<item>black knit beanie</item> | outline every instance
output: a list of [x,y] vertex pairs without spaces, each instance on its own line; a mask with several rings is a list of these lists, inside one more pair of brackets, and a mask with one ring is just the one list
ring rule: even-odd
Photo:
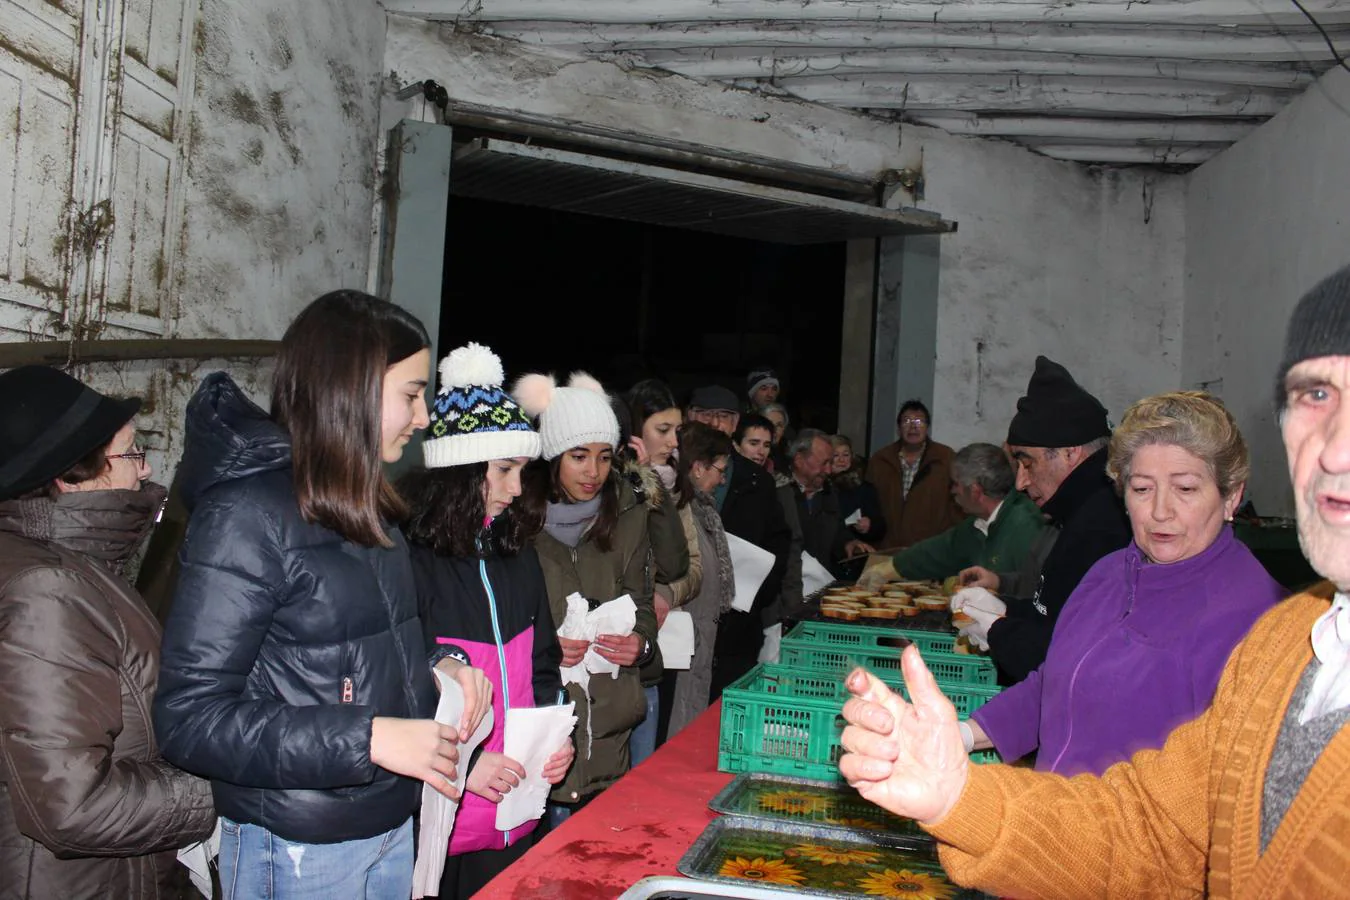
[[1111,434],[1106,409],[1096,398],[1081,387],[1064,367],[1043,356],[1038,356],[1025,396],[1018,400],[1016,414],[1009,428],[1007,443],[1016,446],[1058,448],[1079,446]]
[[1350,356],[1350,266],[1346,266],[1321,281],[1301,298],[1290,319],[1287,332],[1284,355],[1278,371],[1275,386],[1276,410],[1283,410],[1286,404],[1285,380],[1290,368],[1305,360],[1327,356]]

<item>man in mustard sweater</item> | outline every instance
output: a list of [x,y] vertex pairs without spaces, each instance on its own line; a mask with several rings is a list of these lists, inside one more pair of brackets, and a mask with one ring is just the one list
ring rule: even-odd
[[906,649],[902,664],[913,706],[862,669],[850,674],[841,771],[865,798],[897,814],[915,818],[938,839],[942,863],[956,882],[1008,897],[1325,897],[1350,895],[1350,730],[1343,727],[1350,715],[1350,266],[1322,281],[1301,300],[1291,319],[1275,392],[1294,487],[1301,544],[1311,563],[1328,581],[1275,607],[1259,621],[1229,659],[1211,707],[1197,719],[1174,730],[1160,750],[1146,750],[1096,776],[1064,777],[998,765],[970,766],[953,711],[913,647]]

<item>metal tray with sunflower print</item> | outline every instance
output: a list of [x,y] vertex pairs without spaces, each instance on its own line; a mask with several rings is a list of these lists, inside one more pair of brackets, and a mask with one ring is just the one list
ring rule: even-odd
[[721,816],[713,821],[678,862],[677,870],[688,877],[732,884],[755,884],[812,896],[850,899],[883,897],[910,900],[976,900],[986,895],[959,887],[949,880],[938,861],[935,846],[897,837],[855,834],[816,826],[734,816]]
[[723,814],[833,828],[857,834],[876,835],[886,838],[904,838],[916,842],[931,843],[933,839],[912,820],[896,816],[861,798],[856,791],[842,783],[803,779],[768,773],[743,773],[735,778],[709,802],[710,809]]

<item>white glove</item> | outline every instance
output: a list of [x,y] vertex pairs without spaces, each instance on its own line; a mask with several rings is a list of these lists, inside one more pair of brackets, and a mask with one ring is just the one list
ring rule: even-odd
[[1000,618],[1006,614],[1006,604],[983,587],[968,587],[957,592],[951,599],[950,606],[953,612],[961,612],[975,621],[961,626],[958,630],[985,652],[989,649],[988,638],[989,628]]
[[764,638],[757,662],[776,664],[779,660],[782,632],[782,625],[779,623],[768,627],[763,630]]

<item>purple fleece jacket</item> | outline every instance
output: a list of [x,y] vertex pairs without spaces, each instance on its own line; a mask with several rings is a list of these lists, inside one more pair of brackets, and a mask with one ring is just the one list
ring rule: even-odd
[[1019,759],[1039,747],[1036,769],[1071,776],[1085,772],[1098,774],[1141,749],[1160,747],[1173,728],[1195,717],[1210,704],[1228,656],[1253,623],[1285,593],[1226,525],[1212,545],[1195,557],[1167,565],[1149,564],[1135,543],[1099,559],[1072,594],[1054,630],[1046,661],[1025,680],[1011,687],[972,714],[1006,762]]

